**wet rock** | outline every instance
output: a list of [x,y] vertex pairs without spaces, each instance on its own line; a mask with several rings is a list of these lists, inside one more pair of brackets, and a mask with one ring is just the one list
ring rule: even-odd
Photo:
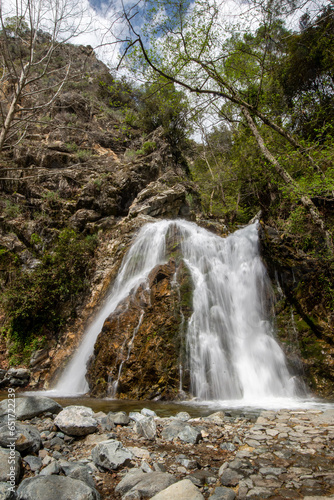
[[53,476],[40,476],[24,479],[17,490],[17,499],[20,500],[88,500],[100,500],[100,495],[96,490],[91,488],[83,482],[78,480],[63,476]]
[[153,496],[151,500],[204,500],[204,496],[202,494],[194,484],[188,479],[184,479],[173,484],[167,488],[161,491],[157,494]]
[[121,466],[126,464],[132,459],[133,455],[128,449],[124,448],[121,442],[116,440],[112,440],[108,441],[104,441],[95,446],[92,451],[92,457],[95,464],[109,470],[114,470]]
[[0,482],[0,499],[3,500],[16,500],[16,497],[15,488],[9,487],[8,482]]
[[[29,419],[47,412],[54,414],[58,413],[62,410],[62,406],[50,398],[42,396],[28,396],[26,397],[20,397],[16,398],[15,403],[15,415],[18,420],[24,420]],[[0,415],[7,413],[8,409],[8,400],[5,400],[0,403]]]
[[[156,266],[148,275],[148,284],[140,286],[124,300],[120,302],[115,310],[106,320],[95,344],[94,353],[88,365],[87,378],[91,392],[95,396],[106,396],[110,379],[117,382],[117,394],[120,398],[135,399],[175,399],[179,392],[180,381],[179,356],[181,347],[180,326],[190,317],[192,305],[192,284],[188,270],[183,262],[178,263],[173,255],[166,264]],[[182,291],[182,299],[180,302],[175,280]],[[177,242],[174,246],[170,243],[171,253],[177,253]],[[124,348],[122,356],[119,355],[119,345],[129,346]],[[170,242],[177,240],[178,235],[173,235],[171,230]],[[187,391],[187,379],[183,388]]]
[[6,482],[7,486],[9,486],[7,482],[9,477],[12,478],[8,475],[11,474],[15,477],[15,482],[18,484],[21,473],[21,466],[22,462],[20,453],[16,450],[0,448],[0,482]]
[[171,474],[159,472],[152,472],[148,474],[136,469],[137,470],[130,471],[120,482],[115,489],[117,493],[124,495],[128,492],[138,492],[141,496],[150,498],[166,488],[176,482],[176,479]]
[[139,435],[144,437],[149,440],[154,440],[156,437],[157,431],[155,422],[153,417],[144,417],[144,418],[135,423],[135,427],[134,428],[137,433]]
[[212,495],[210,495],[209,499],[212,500],[233,500],[236,498],[236,494],[232,489],[224,487],[216,487]]
[[15,424],[15,431],[14,436],[6,424],[0,427],[0,446],[7,447],[12,444],[14,439],[15,445],[15,449],[22,454],[26,454],[35,453],[40,449],[41,445],[41,439],[40,434],[36,428],[30,425],[24,425],[17,422]]
[[82,436],[93,433],[97,430],[98,423],[94,416],[94,412],[89,408],[82,406],[68,406],[59,413],[53,422],[66,434],[74,436]]

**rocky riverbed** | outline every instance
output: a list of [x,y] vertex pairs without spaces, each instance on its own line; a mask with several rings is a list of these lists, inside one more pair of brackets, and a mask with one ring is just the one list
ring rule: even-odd
[[5,400],[0,403],[0,500],[110,500],[114,499],[131,500],[151,499],[158,500],[190,500],[277,499],[334,498],[334,410],[296,410],[262,411],[258,418],[232,417],[228,412],[217,412],[206,417],[192,418],[185,412],[166,418],[160,418],[152,410],[144,409],[139,412],[96,412],[85,406],[70,406],[63,408],[53,400],[42,396],[16,397],[15,414],[16,433],[12,434],[12,405]]

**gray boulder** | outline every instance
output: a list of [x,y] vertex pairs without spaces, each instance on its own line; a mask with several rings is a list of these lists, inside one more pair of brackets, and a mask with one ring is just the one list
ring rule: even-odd
[[[22,397],[16,398],[15,405],[15,413],[16,419],[21,420],[30,419],[41,414],[45,412],[49,412],[54,414],[58,413],[62,410],[62,406],[50,398],[42,396],[29,396],[27,397]],[[8,400],[5,400],[0,403],[0,415],[7,414],[8,410]]]
[[82,481],[63,476],[58,476],[53,475],[49,476],[39,476],[23,480],[17,491],[17,500],[100,500],[100,495],[96,490],[91,488]]
[[182,421],[186,422],[187,421],[191,418],[190,414],[186,412],[180,412],[176,414],[175,418]]
[[224,487],[216,487],[212,495],[210,495],[209,500],[233,500],[236,498],[236,494],[232,489]]
[[15,430],[14,435],[7,425],[2,425],[0,428],[0,446],[6,448],[15,441],[15,449],[19,452],[25,455],[32,453],[36,453],[41,447],[41,438],[40,434],[36,428],[30,425],[26,425],[16,422],[15,425]]
[[142,470],[135,469],[126,474],[115,489],[115,492],[124,495],[130,492],[135,494],[139,493],[139,497],[150,498],[177,481],[171,474],[160,472],[153,472],[147,473],[140,471]]
[[156,412],[147,408],[143,408],[142,410],[141,408],[141,414],[145,416],[146,417],[157,417],[157,416]]
[[0,482],[4,482],[8,485],[7,481],[12,479],[8,474],[12,473],[15,483],[18,484],[21,473],[21,456],[19,452],[15,450],[15,451],[10,449],[0,448]]
[[29,465],[30,469],[34,472],[39,471],[42,467],[42,461],[40,457],[35,456],[31,455],[28,455],[24,457],[23,461]]
[[5,379],[7,379],[10,386],[14,386],[19,387],[25,386],[29,382],[30,376],[31,375],[29,370],[28,369],[20,368],[10,368],[7,372]]
[[176,419],[169,424],[163,429],[162,434],[162,438],[168,441],[172,441],[174,439],[179,439],[184,442],[192,444],[197,444],[201,438],[202,440],[201,432],[192,426],[180,420]]
[[7,482],[0,482],[0,499],[3,500],[16,500],[16,495],[15,488],[10,487]]
[[115,425],[128,425],[130,421],[130,419],[128,415],[124,412],[119,412],[113,413],[115,412],[109,412],[108,415],[107,414],[109,420]]
[[154,495],[151,500],[204,500],[204,496],[202,494],[194,484],[188,479],[184,479],[173,484],[167,488]]
[[68,435],[77,436],[82,436],[93,433],[97,430],[98,423],[94,416],[94,412],[90,408],[82,406],[68,406],[61,411],[57,416],[54,421],[61,431]]
[[157,432],[156,425],[153,417],[144,417],[136,422],[134,428],[135,430],[139,435],[144,437],[149,440],[154,440],[156,436]]
[[61,468],[59,464],[59,463],[55,460],[50,463],[43,469],[41,471],[39,475],[42,476],[58,475],[61,471]]
[[92,470],[88,467],[83,464],[76,462],[68,462],[62,459],[59,464],[61,468],[65,475],[74,479],[77,479],[82,481],[92,488],[95,488],[95,484],[92,475]]
[[92,456],[93,460],[96,465],[105,468],[103,469],[114,470],[118,469],[122,465],[126,465],[132,459],[133,455],[128,449],[124,448],[121,442],[116,440],[109,440],[107,441],[103,441],[95,446],[92,451]]

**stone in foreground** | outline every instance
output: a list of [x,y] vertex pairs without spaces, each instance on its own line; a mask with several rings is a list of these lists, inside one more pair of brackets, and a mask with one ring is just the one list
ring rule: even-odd
[[236,498],[236,494],[232,489],[224,487],[216,487],[213,493],[209,498],[209,500],[233,500]]
[[[19,420],[23,420],[30,419],[43,413],[47,412],[54,413],[52,414],[58,413],[62,410],[62,406],[50,398],[42,396],[28,396],[26,397],[20,397],[16,398],[15,403],[15,417]],[[8,400],[5,400],[0,403],[0,415],[7,413],[8,409]]]
[[[6,482],[7,488],[9,483],[7,483],[9,476],[7,475],[11,472],[10,467],[14,467],[15,482],[18,483],[20,477],[21,471],[21,457],[18,451],[12,451],[8,449],[0,448],[0,482]],[[12,465],[9,461],[13,460]]]
[[17,491],[17,500],[100,500],[100,495],[95,489],[91,488],[82,481],[62,476],[53,476],[41,476],[25,479],[20,485]]
[[41,445],[41,439],[39,431],[31,425],[26,425],[16,422],[15,425],[15,431],[14,436],[12,433],[7,424],[0,427],[0,446],[7,448],[15,441],[15,448],[19,453],[25,454],[36,453],[40,449]]
[[204,500],[204,497],[194,484],[188,479],[183,480],[173,484],[152,497],[152,500]]
[[139,493],[139,497],[150,498],[171,485],[177,481],[171,474],[159,472],[146,473],[136,469],[129,472],[120,482],[116,487],[115,492],[124,495],[129,492],[134,494]]
[[90,408],[82,406],[68,406],[59,413],[55,419],[54,422],[59,428],[62,432],[68,435],[77,436],[82,436],[93,433],[97,430],[98,423],[94,416],[94,412]]
[[128,449],[124,448],[121,442],[116,440],[111,440],[107,441],[103,441],[95,446],[92,452],[92,457],[95,464],[109,470],[115,470],[122,465],[125,465],[132,459],[133,455]]
[[164,428],[162,432],[162,438],[168,441],[172,441],[174,439],[179,439],[184,442],[192,444],[197,444],[201,438],[202,440],[201,432],[192,426],[180,420],[175,420]]
[[0,482],[0,499],[3,500],[16,500],[16,495],[9,487],[7,482]]

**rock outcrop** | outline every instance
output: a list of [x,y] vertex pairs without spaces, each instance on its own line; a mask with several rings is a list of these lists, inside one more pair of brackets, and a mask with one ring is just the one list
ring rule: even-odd
[[120,398],[137,399],[174,399],[178,395],[181,385],[184,391],[188,389],[187,373],[180,382],[180,357],[184,351],[186,321],[191,312],[191,295],[192,286],[191,279],[186,267],[182,261],[178,265],[176,259],[172,257],[167,264],[155,267],[150,273],[147,282],[141,285],[135,292],[120,303],[116,309],[106,320],[94,347],[94,354],[88,365],[87,376],[91,393],[99,396],[116,395]]
[[260,232],[260,240],[263,257],[276,293],[275,311],[278,335],[286,355],[296,374],[303,378],[309,387],[322,397],[332,397],[334,389],[334,318],[330,296],[328,290],[334,278],[331,262],[316,255],[311,257],[296,247],[296,238],[282,233],[267,226],[262,225]]

